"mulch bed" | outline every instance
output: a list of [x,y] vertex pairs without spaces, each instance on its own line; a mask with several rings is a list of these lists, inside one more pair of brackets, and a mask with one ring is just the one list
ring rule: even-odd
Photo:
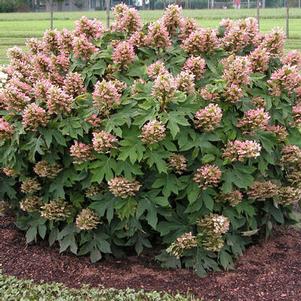
[[161,269],[153,260],[151,256],[131,257],[123,260],[111,259],[92,265],[87,257],[78,258],[71,254],[59,254],[57,248],[50,248],[44,243],[26,246],[23,233],[19,232],[13,225],[13,217],[0,217],[0,267],[4,273],[22,278],[30,278],[36,281],[46,281],[61,282],[70,287],[78,287],[84,284],[95,286],[101,285],[105,287],[142,289],[184,293],[189,291],[199,297],[203,297],[207,301],[216,300],[229,301],[262,301],[266,300],[281,301],[301,301],[301,232],[293,229],[281,229],[267,242],[249,248],[243,257],[238,260],[234,271],[212,273],[204,278],[200,278],[191,271],[185,270],[169,270]]

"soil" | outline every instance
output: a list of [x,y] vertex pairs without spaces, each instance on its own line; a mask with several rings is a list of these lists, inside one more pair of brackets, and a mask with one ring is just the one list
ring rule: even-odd
[[301,232],[291,228],[279,229],[269,241],[250,247],[236,263],[234,271],[212,273],[203,278],[196,276],[193,271],[181,269],[175,270],[161,269],[149,254],[139,257],[133,256],[123,260],[111,259],[94,264],[90,263],[88,258],[84,257],[79,258],[71,254],[59,254],[57,248],[49,248],[46,243],[26,246],[23,233],[17,230],[14,226],[12,217],[0,217],[0,267],[4,273],[22,278],[30,278],[36,281],[61,282],[70,287],[79,287],[86,283],[95,286],[113,287],[120,289],[127,288],[163,291],[174,293],[179,292],[185,293],[190,292],[206,301],[266,301],[301,301]]

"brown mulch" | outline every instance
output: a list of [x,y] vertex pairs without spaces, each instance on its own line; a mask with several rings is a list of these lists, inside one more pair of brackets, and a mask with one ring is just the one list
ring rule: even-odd
[[189,291],[199,297],[203,297],[207,301],[213,300],[230,301],[301,301],[301,232],[293,229],[279,229],[272,239],[259,245],[250,247],[243,256],[238,260],[234,271],[212,273],[204,278],[200,278],[191,271],[185,270],[169,270],[161,269],[153,260],[151,256],[132,257],[120,260],[111,259],[94,264],[90,264],[89,259],[84,257],[78,258],[71,254],[59,254],[57,248],[49,248],[46,244],[42,244],[26,246],[23,233],[19,232],[12,224],[13,220],[11,217],[0,217],[0,266],[4,273],[23,278],[30,278],[36,281],[46,281],[61,282],[70,287],[78,287],[84,284],[95,286],[101,285],[105,287],[112,287],[120,289],[129,287],[136,289],[154,290],[172,292],[178,291],[184,293]]

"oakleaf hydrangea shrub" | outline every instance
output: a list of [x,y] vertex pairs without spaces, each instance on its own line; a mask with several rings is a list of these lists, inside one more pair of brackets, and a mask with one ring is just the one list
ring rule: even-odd
[[93,262],[111,254],[117,257],[124,256],[153,247],[163,265],[169,267],[192,267],[200,274],[223,267],[231,268],[235,257],[241,255],[247,245],[254,242],[262,235],[270,235],[273,225],[293,222],[291,212],[301,197],[301,136],[299,130],[301,123],[301,54],[295,51],[284,54],[284,33],[278,29],[266,34],[260,34],[256,19],[235,20],[223,20],[217,30],[202,28],[193,20],[182,16],[180,7],[171,4],[157,22],[143,25],[137,11],[122,4],[114,8],[115,22],[108,31],[99,21],[83,18],[75,23],[75,31],[46,31],[42,40],[32,39],[27,42],[28,52],[15,47],[9,51],[10,63],[5,70],[8,79],[1,91],[0,147],[1,165],[1,198],[17,213],[17,225],[26,232],[27,243],[40,239],[48,239],[50,244],[59,243],[61,253],[67,249],[78,255],[89,254]]

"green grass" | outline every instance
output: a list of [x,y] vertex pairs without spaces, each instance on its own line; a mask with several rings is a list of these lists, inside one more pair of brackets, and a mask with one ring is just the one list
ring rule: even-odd
[[[32,37],[41,37],[44,31],[49,28],[50,22],[48,13],[2,13],[0,16],[0,64],[7,63],[6,53],[7,49],[15,45],[23,47],[26,39]],[[201,26],[208,27],[216,27],[222,18],[244,18],[250,16],[256,16],[256,9],[245,9],[237,10],[229,9],[227,10],[185,10],[183,15],[195,18]],[[85,12],[56,12],[54,16],[54,26],[59,29],[65,28],[72,29],[74,25],[74,21],[78,19],[83,15],[90,17],[95,17],[100,19],[105,23],[105,12],[101,11]],[[261,18],[260,27],[262,32],[267,32],[276,27],[285,28],[285,9],[266,9],[261,11]],[[295,8],[290,11],[291,18],[290,23],[290,38],[286,44],[286,49],[301,49],[301,9]],[[144,11],[140,12],[144,22],[148,22],[157,19],[162,15],[163,11]]]
[[98,288],[90,288],[86,286],[81,289],[70,289],[61,284],[53,283],[48,283],[36,284],[30,280],[21,280],[11,276],[3,275],[0,270],[0,300],[3,301],[202,301],[190,295],[185,296],[180,294],[174,295],[167,294],[167,293],[136,291],[130,289],[122,290]]

